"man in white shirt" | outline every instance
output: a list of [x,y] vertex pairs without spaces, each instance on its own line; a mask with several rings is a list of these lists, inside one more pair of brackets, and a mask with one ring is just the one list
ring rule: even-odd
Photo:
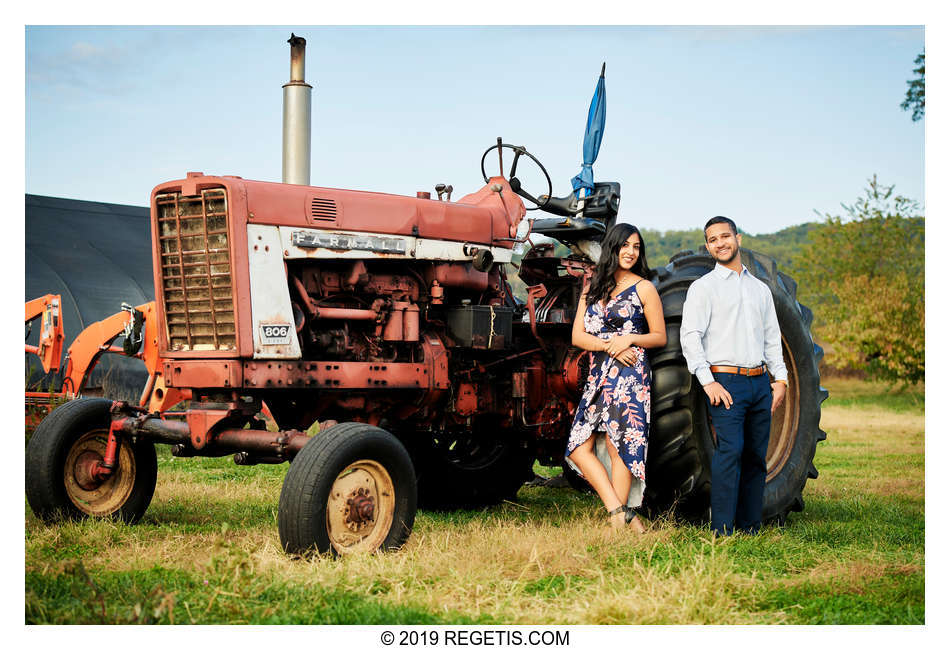
[[[729,535],[736,529],[752,534],[760,529],[766,473],[766,459],[772,414],[786,396],[787,371],[782,358],[781,335],[770,290],[766,284],[755,278],[741,262],[739,251],[741,239],[734,222],[727,217],[717,216],[709,220],[704,229],[707,250],[718,263],[713,270],[693,283],[689,288],[684,306],[680,333],[681,345],[690,372],[696,375],[710,401],[710,413],[716,436],[716,446],[711,464],[711,522],[714,533]],[[775,380],[770,385],[765,364]]]

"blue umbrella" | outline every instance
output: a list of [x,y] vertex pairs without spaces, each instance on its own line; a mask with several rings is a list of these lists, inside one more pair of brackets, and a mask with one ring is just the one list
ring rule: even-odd
[[[606,104],[605,77],[605,61],[600,76],[598,80],[590,106],[585,131],[583,147],[583,165],[580,173],[571,180],[573,189],[580,200],[594,189],[592,164],[596,161],[599,151],[605,126]],[[587,190],[583,196],[579,191],[583,189]]]

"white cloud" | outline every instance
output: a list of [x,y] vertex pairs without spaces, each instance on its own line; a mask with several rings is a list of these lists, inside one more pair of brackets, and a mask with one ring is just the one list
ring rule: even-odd
[[70,59],[76,62],[84,62],[94,58],[100,57],[106,53],[106,49],[102,47],[83,41],[77,41],[68,49],[68,55]]

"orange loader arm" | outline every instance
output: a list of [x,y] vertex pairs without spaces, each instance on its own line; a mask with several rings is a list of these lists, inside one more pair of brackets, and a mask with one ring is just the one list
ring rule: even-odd
[[63,381],[63,392],[72,397],[82,392],[89,375],[103,352],[125,353],[123,348],[111,345],[117,336],[130,331],[130,322],[136,311],[144,317],[141,326],[141,348],[134,356],[143,360],[150,375],[140,401],[140,406],[147,407],[151,411],[164,411],[180,401],[191,398],[190,392],[165,388],[161,375],[161,360],[158,354],[156,309],[154,301],[131,308],[127,306],[124,310],[91,325],[81,332],[70,346],[67,353],[68,360]]
[[[81,394],[92,371],[102,354],[107,352],[126,354],[125,348],[111,345],[122,333],[141,339],[140,347],[132,356],[141,359],[150,375],[138,405],[152,412],[163,412],[181,401],[191,399],[191,391],[166,388],[162,376],[162,362],[158,353],[158,336],[155,303],[153,301],[134,307],[123,305],[123,310],[85,328],[68,348],[61,392],[57,393],[26,392],[27,425],[37,425],[42,415],[52,410],[54,398],[72,399]],[[52,294],[26,302],[26,322],[43,315],[43,326],[38,347],[26,345],[26,351],[39,355],[46,372],[59,370],[63,336],[63,328],[59,310],[60,296]],[[140,321],[136,327],[135,321],[140,315]]]
[[58,371],[60,362],[64,336],[61,314],[61,296],[57,294],[49,294],[27,302],[25,306],[25,322],[28,323],[38,317],[42,316],[39,342],[38,346],[25,345],[25,352],[35,354],[39,357],[45,373]]
[[[131,318],[131,312],[123,310],[100,321],[93,323],[80,332],[67,350],[67,361],[63,382],[63,392],[72,397],[81,393],[92,370],[104,352],[124,353],[123,348],[110,345],[125,330]],[[149,307],[154,308],[154,303],[147,303],[134,308],[144,314]],[[143,358],[142,352],[135,357]],[[153,370],[149,368],[150,375]]]

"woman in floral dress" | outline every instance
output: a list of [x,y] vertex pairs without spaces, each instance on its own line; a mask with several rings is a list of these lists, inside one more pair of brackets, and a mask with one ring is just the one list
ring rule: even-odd
[[[630,526],[641,532],[646,530],[627,501],[636,478],[641,499],[645,480],[645,461],[649,431],[651,370],[644,348],[662,347],[666,342],[666,331],[659,294],[647,277],[649,272],[642,238],[637,228],[630,224],[620,223],[613,226],[604,237],[601,254],[590,283],[581,294],[573,326],[572,341],[575,346],[591,351],[590,372],[569,437],[566,456],[596,491],[608,512],[612,527]],[[609,470],[595,454],[595,439],[602,435],[605,439],[609,460]]]

